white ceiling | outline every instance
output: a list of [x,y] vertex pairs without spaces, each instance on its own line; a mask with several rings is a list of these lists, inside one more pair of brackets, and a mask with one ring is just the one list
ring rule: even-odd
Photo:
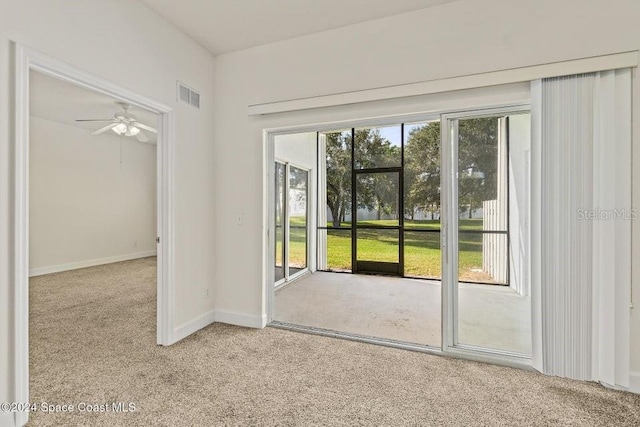
[[452,2],[458,0],[179,0],[140,0],[215,55],[341,27],[393,15]]
[[[76,122],[75,119],[112,119],[116,112],[122,112],[121,107],[116,103],[116,99],[104,94],[80,87],[35,71],[30,72],[30,114],[37,117],[81,128],[86,129],[88,134],[107,125],[109,123],[95,122]],[[140,123],[157,128],[157,114],[135,107],[131,107],[129,113],[135,116]],[[144,131],[151,143],[156,143],[157,135],[150,132]],[[127,138],[135,142],[135,138]],[[117,136],[113,131],[110,135]]]

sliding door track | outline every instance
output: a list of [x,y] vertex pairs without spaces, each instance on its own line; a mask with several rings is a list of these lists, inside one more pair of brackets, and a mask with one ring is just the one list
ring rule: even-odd
[[273,321],[266,326],[310,334],[337,338],[366,343],[385,346],[426,353],[438,355],[444,355],[441,349],[436,347],[388,339],[371,337],[369,336],[335,331],[333,330],[294,324],[278,321]]
[[279,321],[273,321],[266,325],[270,327],[315,335],[324,336],[371,344],[395,348],[441,356],[503,366],[530,371],[535,371],[531,365],[531,358],[516,357],[500,354],[483,352],[478,349],[464,348],[450,348],[446,353],[437,347],[388,339],[372,337],[368,336],[350,333],[340,332],[328,329],[300,325]]

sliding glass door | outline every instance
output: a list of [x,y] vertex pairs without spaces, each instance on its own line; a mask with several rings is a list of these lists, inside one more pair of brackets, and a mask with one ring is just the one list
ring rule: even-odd
[[[522,217],[528,195],[525,164],[513,165],[519,159],[509,155],[510,143],[518,144],[517,153],[525,152],[529,139],[529,114],[525,112],[493,110],[476,115],[468,114],[445,115],[446,132],[443,136],[442,166],[445,171],[444,200],[446,239],[443,243],[446,254],[444,261],[444,283],[447,289],[447,306],[448,348],[484,351],[517,357],[527,357],[531,355],[530,302],[527,277],[520,269],[527,245],[526,219]],[[511,231],[510,214],[512,210],[521,217],[515,224],[515,230]]]
[[288,211],[288,227],[289,231],[287,240],[288,252],[288,277],[304,270],[308,267],[308,249],[307,245],[308,239],[308,201],[309,171],[289,165]]
[[285,255],[286,201],[286,165],[277,161],[275,164],[275,250],[275,284],[285,279],[285,266],[284,261],[286,257]]
[[275,166],[275,261],[275,272],[274,283],[281,284],[300,274],[308,269],[308,237],[309,215],[308,203],[309,183],[309,171],[289,164],[276,161]]

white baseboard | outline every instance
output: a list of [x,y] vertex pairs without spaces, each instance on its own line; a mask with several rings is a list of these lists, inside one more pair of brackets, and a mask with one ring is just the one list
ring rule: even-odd
[[640,372],[638,371],[631,371],[629,374],[629,391],[633,392],[634,393],[640,394]]
[[16,426],[14,417],[14,413],[10,412],[0,412],[0,427],[14,427]]
[[217,310],[215,312],[215,321],[228,324],[253,328],[262,328],[266,326],[266,316],[259,316],[242,313],[233,312],[229,311]]
[[207,326],[215,321],[216,314],[214,310],[212,310],[174,329],[171,345],[185,338],[195,332]]
[[107,264],[124,261],[153,256],[156,256],[157,250],[140,252],[103,258],[87,260],[64,264],[52,266],[29,269],[29,276],[31,277],[65,271],[89,267]]
[[171,344],[174,344],[201,329],[215,322],[223,323],[252,328],[262,328],[266,326],[266,316],[257,316],[234,312],[217,310],[213,310],[199,316],[192,320],[174,329]]

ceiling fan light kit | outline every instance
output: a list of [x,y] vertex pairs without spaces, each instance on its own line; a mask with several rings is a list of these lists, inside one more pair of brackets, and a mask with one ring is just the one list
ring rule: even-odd
[[133,136],[138,135],[141,131],[141,130],[133,125],[127,125],[123,123],[119,123],[111,128],[112,131],[119,135],[129,136]]
[[111,122],[110,124],[93,132],[92,135],[98,135],[110,130],[119,135],[129,137],[135,137],[140,142],[149,142],[149,138],[141,131],[144,130],[154,133],[158,133],[156,129],[138,122],[135,116],[128,114],[130,105],[121,101],[116,103],[121,106],[125,113],[116,113],[113,119],[81,119],[75,121],[82,122],[87,122],[91,121],[96,122]]

